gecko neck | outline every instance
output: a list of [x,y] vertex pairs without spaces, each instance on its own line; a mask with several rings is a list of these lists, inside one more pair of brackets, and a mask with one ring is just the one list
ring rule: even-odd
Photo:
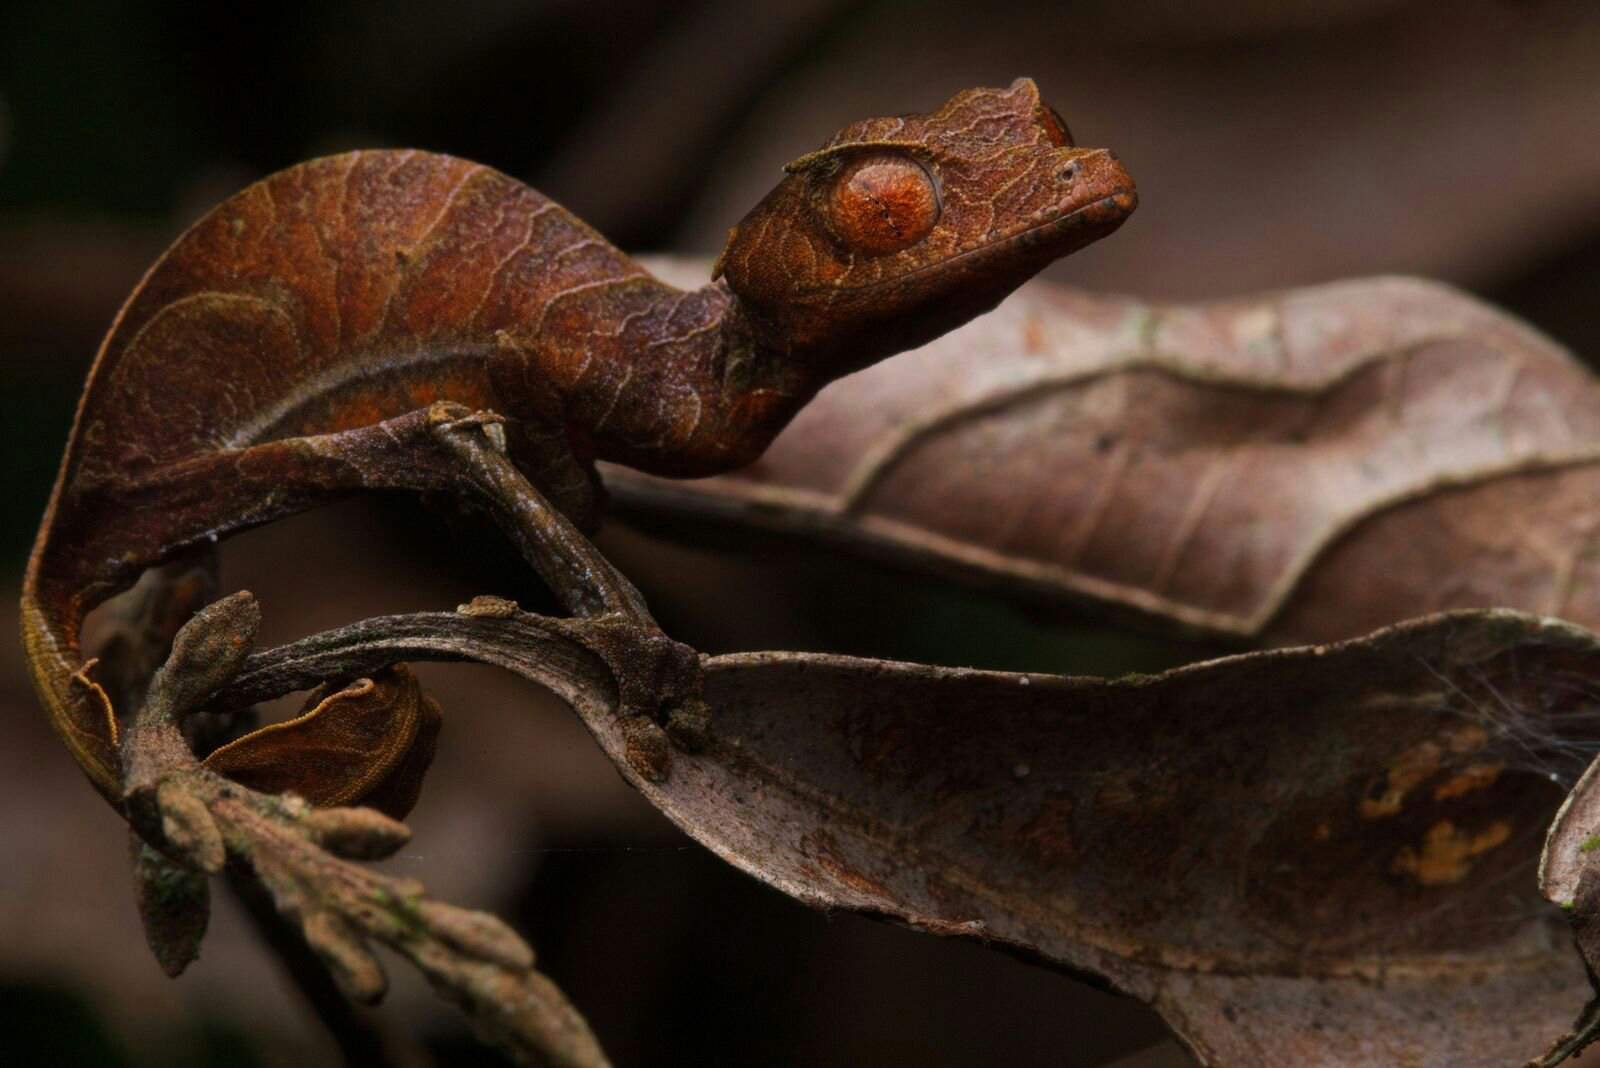
[[678,477],[699,477],[736,469],[756,459],[791,418],[829,380],[797,353],[766,342],[744,306],[723,281],[715,281],[694,290],[681,290],[646,276],[621,299],[617,294],[595,316],[596,326],[583,335],[567,326],[540,339],[538,359],[561,389],[562,417],[574,436],[597,458],[622,463],[650,473]]

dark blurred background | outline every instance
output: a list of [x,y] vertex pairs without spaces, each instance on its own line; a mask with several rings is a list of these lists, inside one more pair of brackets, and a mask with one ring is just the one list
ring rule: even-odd
[[[0,580],[14,591],[96,342],[145,267],[198,214],[255,178],[310,156],[361,146],[413,145],[488,162],[549,192],[627,249],[708,253],[791,159],[856,117],[932,108],[957,89],[1033,75],[1083,143],[1113,146],[1139,181],[1143,206],[1121,233],[1052,269],[1056,280],[1161,299],[1207,298],[1360,274],[1411,272],[1447,279],[1520,314],[1588,358],[1600,350],[1600,8],[1586,0],[1454,0],[964,2],[463,0],[429,7],[328,0],[250,5],[9,0],[0,11],[0,434],[6,488]],[[498,910],[519,925],[621,1064],[1161,1065],[1181,1062],[1148,1010],[994,953],[857,919],[816,915],[736,874],[687,841],[624,786],[569,713],[523,685],[478,669],[425,670],[449,717],[410,851],[393,863],[449,900]],[[326,1063],[334,1053],[233,906],[222,900],[202,960],[178,983],[164,981],[145,951],[132,906],[121,825],[87,787],[38,714],[13,635],[0,644],[0,1046],[9,1063],[165,1065]],[[1210,651],[1055,617],[1043,621],[966,590],[760,539],[683,540],[613,525],[602,544],[642,585],[669,631],[705,649],[808,648],[994,667],[1107,674],[1176,663]],[[516,561],[493,543],[398,502],[362,502],[281,524],[230,545],[224,583],[259,593],[273,641],[383,610],[442,606],[484,591],[534,598]],[[399,967],[382,1020],[445,1064],[497,1064]]]

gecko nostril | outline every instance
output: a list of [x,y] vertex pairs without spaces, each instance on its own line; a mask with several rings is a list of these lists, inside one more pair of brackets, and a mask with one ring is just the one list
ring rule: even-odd
[[1058,179],[1064,181],[1072,181],[1078,176],[1079,170],[1079,164],[1077,160],[1071,160],[1061,166],[1056,173]]

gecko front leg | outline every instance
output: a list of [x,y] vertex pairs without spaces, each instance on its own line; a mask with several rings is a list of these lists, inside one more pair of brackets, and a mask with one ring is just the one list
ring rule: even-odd
[[498,415],[469,411],[458,405],[436,404],[429,412],[430,423],[441,442],[458,457],[475,490],[472,499],[488,503],[502,528],[573,615],[603,624],[590,632],[589,647],[607,663],[618,684],[618,711],[628,743],[628,759],[634,770],[651,781],[663,780],[670,771],[669,732],[678,743],[692,748],[703,731],[706,710],[700,698],[699,654],[666,636],[652,618],[640,594],[561,511],[556,510],[506,454]]
[[[428,408],[428,425],[437,442],[459,461],[461,474],[473,492],[463,496],[489,506],[502,529],[572,615],[586,617],[614,613],[650,628],[655,627],[641,596],[561,511],[557,509],[509,457],[504,418],[495,412],[473,410],[443,401]],[[544,478],[564,484],[586,476],[586,472],[561,439],[523,434],[524,464],[538,463]]]

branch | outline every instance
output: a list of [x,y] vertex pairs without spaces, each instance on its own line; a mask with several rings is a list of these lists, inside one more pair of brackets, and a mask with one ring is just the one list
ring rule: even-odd
[[332,680],[367,675],[399,661],[478,662],[504,668],[547,688],[570,703],[616,703],[619,684],[600,651],[613,649],[625,628],[609,618],[582,620],[557,619],[511,610],[490,614],[465,606],[456,612],[424,612],[375,617],[320,633],[246,657],[238,673],[217,692],[215,702],[228,707],[255,703]]
[[[260,614],[250,594],[235,594],[203,609],[176,635],[171,656],[151,682],[148,699],[124,741],[125,806],[130,823],[171,861],[152,865],[143,897],[154,901],[171,878],[171,863],[211,876],[234,866],[248,869],[270,895],[279,913],[298,931],[347,997],[366,1004],[381,999],[388,982],[368,943],[380,942],[415,964],[440,995],[462,1007],[476,1031],[522,1064],[599,1068],[608,1062],[587,1025],[554,984],[533,968],[533,951],[497,917],[431,900],[416,880],[380,875],[352,862],[386,858],[410,840],[406,826],[370,808],[314,808],[294,794],[270,795],[250,790],[200,765],[179,732],[184,715],[217,701],[219,693],[242,694],[241,703],[320,680],[322,673],[347,674],[402,659],[477,659],[500,664],[586,702],[606,693],[606,665],[572,636],[589,633],[601,650],[627,637],[599,621],[569,624],[478,605],[459,613],[432,613],[367,621],[254,657],[249,656]],[[165,956],[182,968],[199,936],[187,928],[172,935],[178,950]],[[516,637],[469,650],[461,640],[484,631]],[[159,952],[163,931],[146,928]],[[507,617],[488,626],[489,614]]]

